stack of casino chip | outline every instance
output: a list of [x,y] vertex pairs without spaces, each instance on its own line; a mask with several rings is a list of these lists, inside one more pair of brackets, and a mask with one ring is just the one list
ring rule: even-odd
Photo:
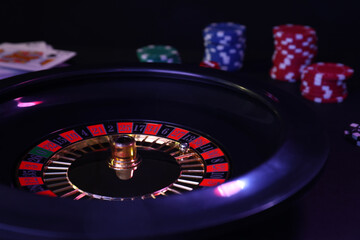
[[230,71],[235,71],[241,69],[243,65],[243,61],[244,57],[245,49],[246,38],[245,37],[246,27],[242,25],[230,22],[221,22],[219,23],[213,23],[204,28],[203,32],[204,46],[205,48],[204,61],[208,61],[215,62],[219,64],[221,70]]
[[167,45],[148,45],[137,49],[137,56],[140,62],[144,62],[165,63],[176,63],[180,64],[181,62],[180,56],[178,51],[174,47]]
[[317,38],[315,30],[308,26],[287,24],[273,27],[273,33],[275,49],[272,58],[273,65],[270,71],[271,78],[282,81],[293,82],[300,80],[302,70],[308,65],[311,64],[317,53]]
[[351,142],[360,147],[360,124],[358,123],[351,123],[344,131],[344,135],[347,140]]
[[349,67],[339,63],[327,63],[320,62],[307,66],[303,71],[301,77],[301,86],[300,88],[302,96],[307,99],[319,103],[337,103],[342,102],[348,95],[345,81],[350,78],[354,74],[354,70]]

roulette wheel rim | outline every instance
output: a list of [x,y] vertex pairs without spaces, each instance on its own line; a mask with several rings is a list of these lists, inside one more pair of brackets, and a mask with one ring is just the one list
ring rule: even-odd
[[[236,76],[215,70],[176,66],[149,64],[118,67],[79,68],[57,69],[24,75],[1,82],[0,98],[2,102],[39,87],[68,81],[75,76],[99,76],[114,73],[120,80],[129,74],[138,75],[144,78],[155,75],[167,79],[184,79],[190,83],[220,86],[224,86],[259,101],[281,117],[281,127],[284,132],[281,142],[265,161],[243,173],[232,177],[229,181],[217,186],[154,200],[141,200],[118,202],[90,201],[72,201],[65,199],[44,197],[17,190],[0,184],[0,190],[2,197],[0,208],[4,213],[0,219],[0,230],[10,236],[33,236],[47,238],[60,237],[65,239],[78,238],[132,238],[170,234],[208,227],[248,217],[276,205],[296,193],[311,181],[324,165],[328,151],[320,125],[313,117],[312,113],[304,104],[288,94],[265,84],[249,84],[251,76],[243,75]],[[306,140],[312,138],[311,143]]]

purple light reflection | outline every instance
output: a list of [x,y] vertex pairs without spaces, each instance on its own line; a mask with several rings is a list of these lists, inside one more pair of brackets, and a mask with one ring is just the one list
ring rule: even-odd
[[226,183],[222,184],[216,187],[214,191],[217,196],[224,197],[230,197],[244,189],[244,188],[246,185],[246,183],[244,181],[240,180],[235,180],[237,181],[233,181]]
[[35,101],[25,102],[21,101],[22,97],[18,97],[20,98],[16,98],[15,100],[17,103],[17,107],[23,108],[28,107],[32,107],[43,103],[43,101]]

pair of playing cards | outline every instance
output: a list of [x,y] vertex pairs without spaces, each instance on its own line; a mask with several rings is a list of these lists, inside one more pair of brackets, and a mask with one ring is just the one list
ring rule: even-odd
[[30,71],[36,71],[48,69],[58,65],[62,63],[75,56],[76,52],[71,51],[59,50],[55,49],[50,45],[43,41],[38,41],[36,42],[14,43],[4,43],[0,44],[0,78],[7,77],[23,73]]

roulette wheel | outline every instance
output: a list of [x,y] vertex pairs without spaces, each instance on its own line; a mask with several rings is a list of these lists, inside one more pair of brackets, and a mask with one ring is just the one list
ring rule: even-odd
[[56,69],[23,75],[2,81],[0,86],[1,138],[0,152],[2,157],[0,193],[0,236],[10,239],[127,239],[161,236],[205,228],[252,216],[284,201],[307,185],[320,171],[325,162],[328,150],[320,125],[306,106],[288,94],[265,84],[256,83],[251,75],[233,75],[215,70],[156,64],[138,64],[119,67],[73,68]]

